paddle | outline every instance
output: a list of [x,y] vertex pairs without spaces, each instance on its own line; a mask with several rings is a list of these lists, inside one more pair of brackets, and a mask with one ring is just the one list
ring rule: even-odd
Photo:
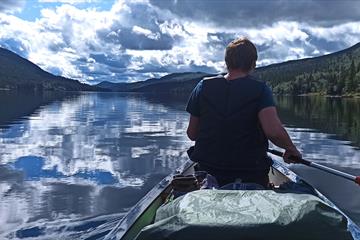
[[[317,163],[312,162],[301,158],[295,157],[290,157],[289,159],[293,160],[296,163],[298,163],[306,165],[311,167],[316,168],[334,175],[336,175],[352,181],[360,185],[360,176],[356,176],[346,173],[340,171],[326,166],[321,165]],[[283,152],[273,149],[268,149],[267,151],[277,156],[281,157],[283,156]]]

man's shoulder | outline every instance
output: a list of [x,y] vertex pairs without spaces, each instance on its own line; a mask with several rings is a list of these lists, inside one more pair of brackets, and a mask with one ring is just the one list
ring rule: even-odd
[[262,87],[263,87],[267,86],[266,82],[263,80],[258,78],[258,77],[251,75],[247,76],[252,80],[253,83]]
[[219,75],[207,77],[205,77],[201,80],[205,81],[209,81],[213,80],[224,79],[224,76],[220,74]]
[[264,81],[256,76],[252,75],[248,75],[248,76],[250,79],[255,81],[256,82],[260,83],[264,83]]
[[205,77],[201,80],[203,88],[209,88],[207,87],[213,88],[215,87],[216,89],[219,85],[223,85],[224,83],[224,76],[222,75],[217,75],[215,76]]

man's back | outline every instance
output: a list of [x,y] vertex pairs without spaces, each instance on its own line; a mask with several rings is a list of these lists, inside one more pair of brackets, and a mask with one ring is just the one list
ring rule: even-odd
[[225,61],[228,72],[225,76],[201,81],[192,92],[186,110],[191,114],[187,131],[188,137],[195,142],[195,148],[191,156],[192,160],[199,162],[201,168],[215,176],[221,185],[230,183],[239,178],[246,182],[258,183],[266,187],[269,181],[268,177],[271,161],[266,155],[269,139],[277,146],[285,149],[284,158],[285,162],[292,162],[289,156],[301,157],[300,153],[289,137],[278,116],[273,100],[271,90],[262,82],[257,81],[248,75],[256,68],[257,52],[255,45],[246,38],[239,38],[229,43],[225,51]]
[[272,97],[270,99],[265,95],[269,91],[265,83],[256,80],[249,76],[228,81],[222,76],[202,80],[194,91],[195,96],[190,99],[187,109],[192,115],[199,117],[201,123],[199,127],[198,135],[195,146],[195,150],[192,156],[193,160],[205,165],[218,169],[245,170],[259,170],[266,169],[270,166],[270,162],[266,159],[266,150],[268,146],[267,140],[260,127],[257,115],[262,108],[273,105]]

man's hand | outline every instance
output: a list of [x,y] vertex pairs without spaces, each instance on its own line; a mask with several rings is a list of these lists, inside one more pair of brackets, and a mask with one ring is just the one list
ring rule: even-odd
[[302,157],[301,153],[299,152],[295,146],[292,147],[287,149],[286,149],[284,153],[283,158],[286,163],[297,163],[296,159],[289,159],[290,157],[297,158],[301,159]]

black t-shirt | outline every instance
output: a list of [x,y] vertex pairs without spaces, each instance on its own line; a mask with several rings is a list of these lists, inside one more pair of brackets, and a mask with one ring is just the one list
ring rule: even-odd
[[271,164],[266,156],[266,151],[268,146],[268,142],[261,129],[258,118],[259,111],[267,107],[275,106],[270,88],[263,82],[257,80],[249,76],[228,81],[223,76],[218,76],[201,80],[191,93],[186,109],[190,114],[200,118],[200,123],[199,130],[195,145],[195,149],[191,157],[191,159],[207,166],[219,169],[259,170],[268,168]]

